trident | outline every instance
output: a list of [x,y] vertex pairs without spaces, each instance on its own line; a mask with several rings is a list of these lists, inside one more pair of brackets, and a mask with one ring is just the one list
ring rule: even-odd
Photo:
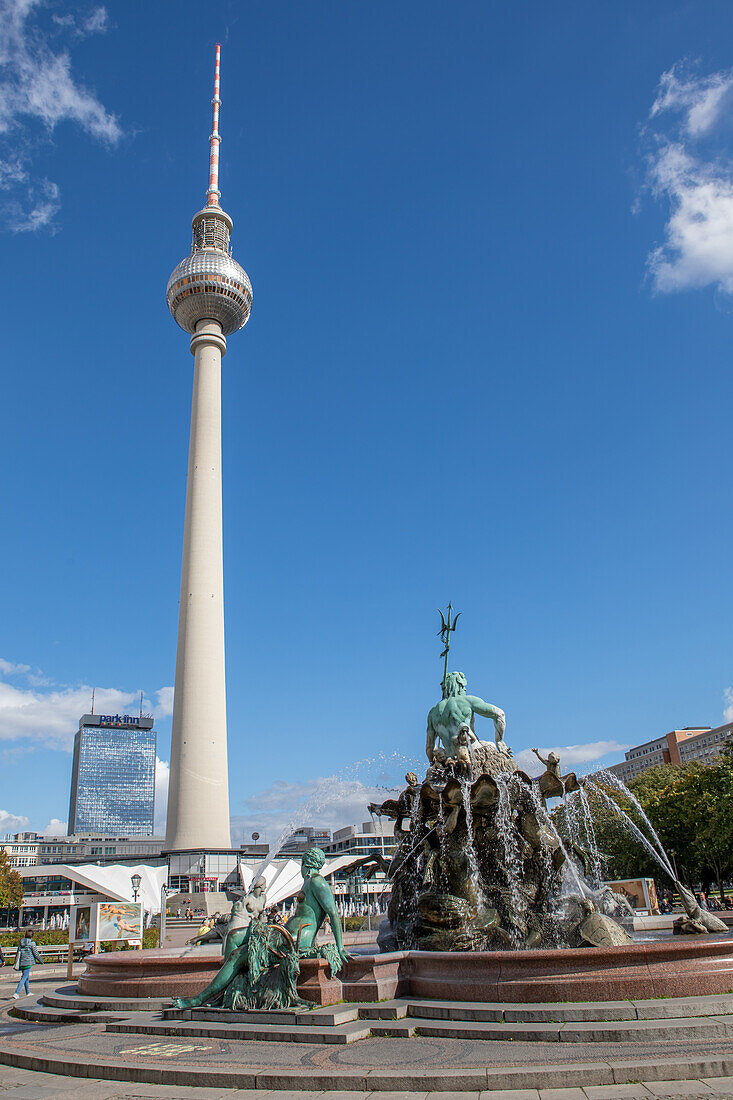
[[438,609],[441,619],[441,627],[438,633],[446,647],[440,656],[444,658],[444,672],[442,684],[443,692],[445,689],[445,684],[447,675],[448,655],[450,648],[450,633],[455,631],[457,620],[460,615],[460,612],[454,615],[451,621],[452,604],[449,601],[447,612],[447,620],[444,616],[442,610]]

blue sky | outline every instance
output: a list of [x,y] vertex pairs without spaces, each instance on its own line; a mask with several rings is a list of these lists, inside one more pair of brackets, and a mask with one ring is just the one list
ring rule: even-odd
[[397,5],[149,2],[94,4],[0,0],[0,279],[4,304],[2,614],[0,618],[0,828],[66,821],[72,737],[93,684],[106,706],[129,707],[140,689],[159,717],[159,756],[168,761],[192,368],[187,337],[172,323],[163,298],[169,273],[190,247],[190,219],[205,199],[214,42],[222,40],[222,204],[234,219],[233,250],[252,278],[255,304],[246,330],[231,338],[224,366],[224,528],[231,806],[240,834],[261,821],[273,828],[318,778],[346,769],[348,797],[322,815],[332,821],[362,817],[358,780],[399,776],[401,760],[348,770],[350,762],[387,754],[422,755],[426,712],[439,695],[438,604],[462,610],[451,663],[469,676],[469,690],[505,708],[514,751],[554,746],[581,768],[677,726],[721,723],[733,677],[730,637],[730,423],[733,337],[733,11],[727,3],[401,3]]

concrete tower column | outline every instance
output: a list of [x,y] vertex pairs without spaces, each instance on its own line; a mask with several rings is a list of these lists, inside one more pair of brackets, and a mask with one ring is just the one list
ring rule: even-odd
[[190,344],[194,359],[194,373],[177,650],[166,846],[169,851],[191,848],[226,849],[231,847],[228,784],[223,594],[221,440],[221,360],[227,348],[219,321],[199,320]]
[[191,336],[191,350],[195,358],[177,651],[166,844],[168,851],[191,849],[216,851],[231,848],[228,785],[223,600],[221,446],[221,359],[226,350],[226,337],[240,330],[248,321],[252,304],[252,288],[248,275],[231,254],[230,239],[232,220],[219,204],[218,175],[219,161],[220,45],[216,51],[207,205],[193,217],[191,252],[173,269],[166,291],[167,304],[177,324]]

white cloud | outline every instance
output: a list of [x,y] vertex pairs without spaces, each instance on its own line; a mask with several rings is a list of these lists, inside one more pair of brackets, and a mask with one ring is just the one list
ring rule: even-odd
[[67,822],[63,822],[53,817],[48,824],[40,831],[45,837],[53,837],[66,836],[68,831],[68,826]]
[[650,117],[654,118],[664,112],[670,111],[681,115],[681,125],[690,136],[697,137],[709,132],[720,118],[733,87],[733,70],[725,70],[706,77],[686,76],[683,64],[677,64],[661,75],[656,98],[650,111]]
[[651,124],[643,132],[649,150],[647,156],[647,184],[655,198],[668,204],[669,212],[664,231],[664,242],[652,250],[648,258],[648,269],[652,284],[657,291],[665,293],[712,286],[725,294],[733,294],[733,168],[722,122],[729,117],[733,99],[733,70],[726,70],[703,77],[684,74],[681,66],[677,66],[661,76],[657,95],[650,111]]
[[726,705],[724,711],[724,716],[725,722],[733,722],[733,688],[730,687],[725,689],[724,694],[724,701]]
[[169,763],[156,757],[155,784],[155,815],[154,832],[156,836],[165,836],[170,769]]
[[99,33],[105,33],[109,28],[109,19],[108,14],[105,8],[100,6],[94,9],[84,21],[82,25],[84,32],[88,34]]
[[27,178],[27,174],[20,161],[17,158],[13,160],[0,160],[0,189],[7,190],[11,189],[14,185],[23,181]]
[[[0,0],[0,132],[8,152],[4,157],[0,147],[0,188],[13,190],[18,199],[7,206],[5,213],[10,228],[25,232],[50,227],[59,207],[59,187],[51,181],[29,179],[30,147],[43,137],[47,140],[60,122],[75,123],[91,137],[111,145],[121,140],[122,132],[118,119],[107,110],[94,93],[83,86],[74,74],[68,51],[51,49],[48,36],[34,19],[43,6],[40,0]],[[108,25],[106,9],[97,6],[78,25],[72,17],[51,16],[56,35],[67,33],[73,38],[105,31]]]
[[0,658],[0,675],[10,676],[13,675],[22,675],[30,672],[30,666],[23,664],[17,664]]
[[57,185],[47,180],[42,180],[39,185],[28,190],[27,196],[30,201],[30,209],[25,209],[18,203],[9,204],[6,208],[9,216],[10,227],[14,233],[29,232],[34,232],[52,225],[54,217],[60,208],[60,191]]
[[[343,774],[300,782],[277,781],[267,788],[246,799],[243,813],[231,817],[232,843],[236,845],[249,840],[253,831],[258,831],[262,840],[275,846],[297,828],[308,825],[326,827],[332,830],[351,824],[359,824],[369,820],[368,803],[373,802],[380,803],[404,788],[404,772],[406,768],[415,766],[412,761],[406,762],[401,758],[393,762],[386,758],[380,758],[377,763],[380,774],[374,778],[380,782],[365,783],[358,779],[344,778]],[[385,822],[382,827],[387,831],[391,826]],[[424,774],[426,761],[419,774]]]
[[[90,711],[92,688],[87,685],[72,686],[49,684],[42,676],[28,673],[29,666],[3,660],[0,664],[0,742],[20,742],[29,745],[40,744],[50,748],[71,751],[80,716]],[[129,712],[135,714],[139,705],[139,692],[97,687],[95,691],[95,712],[112,714]],[[25,684],[9,683],[8,676],[25,677]]]
[[29,830],[30,822],[27,817],[15,815],[0,809],[0,835],[4,835],[7,833],[15,833]]
[[160,689],[156,692],[157,704],[155,708],[155,716],[160,719],[172,715],[173,711],[174,686],[168,686]]
[[[564,772],[574,767],[598,761],[602,758],[613,753],[623,753],[631,746],[613,740],[605,741],[592,742],[578,745],[538,747],[541,754],[546,758],[548,750],[556,752],[560,758],[561,768]],[[538,775],[544,768],[530,748],[516,753],[515,758],[520,767],[528,773]]]

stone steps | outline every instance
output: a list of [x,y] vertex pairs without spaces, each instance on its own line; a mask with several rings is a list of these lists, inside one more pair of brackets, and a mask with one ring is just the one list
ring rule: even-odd
[[[458,1016],[447,1017],[447,1007],[422,1002],[361,1006],[337,1006],[314,1013],[264,1012],[231,1013],[213,1009],[188,1010],[186,1014],[143,1012],[78,1011],[44,1005],[40,1000],[16,1007],[12,1014],[29,1022],[65,1024],[82,1022],[104,1024],[107,1033],[178,1037],[220,1038],[235,1041],[274,1041],[288,1043],[349,1044],[370,1036],[403,1038],[417,1035],[425,1037],[531,1043],[633,1043],[707,1041],[733,1038],[733,1015],[623,1020],[512,1021],[480,1018],[491,1010],[473,1006],[454,1006]],[[383,1015],[375,1014],[380,1007]]]
[[403,998],[359,1005],[359,1018],[377,1020],[400,1020],[407,1016],[431,1019],[497,1023],[502,1022],[546,1023],[626,1021],[701,1018],[733,1015],[733,996],[698,997],[610,1002],[567,1002],[524,1004],[467,1002]]
[[39,1024],[97,1023],[113,1034],[215,1038],[237,1041],[273,1041],[285,1043],[348,1044],[370,1037],[424,1037],[530,1043],[614,1043],[627,1044],[728,1040],[733,1039],[733,996],[702,997],[649,1001],[564,1003],[523,1005],[423,1000],[404,998],[368,1004],[340,1004],[308,1011],[230,1011],[208,1007],[179,1011],[164,1006],[165,1002],[142,998],[121,1002],[106,998],[85,997],[70,987],[13,1006],[14,1017]]
[[56,1008],[82,1012],[99,1011],[163,1011],[170,1003],[170,999],[142,998],[133,998],[117,999],[88,996],[74,992],[68,994],[61,990],[57,990],[53,993],[45,993],[39,1001],[44,1005]]
[[370,1036],[371,1028],[368,1022],[355,1021],[329,1026],[318,1027],[312,1026],[304,1027],[297,1024],[275,1023],[245,1024],[217,1022],[204,1022],[183,1020],[176,1023],[159,1020],[151,1016],[145,1019],[108,1022],[104,1030],[109,1033],[191,1038],[216,1038],[231,1041],[271,1041],[291,1043],[349,1044]]
[[204,1007],[193,1009],[179,1010],[168,1007],[160,1014],[164,1020],[225,1023],[244,1024],[267,1024],[318,1027],[334,1026],[360,1020],[360,1005],[343,1004],[319,1008],[310,1011],[280,1010],[247,1010],[235,1011],[218,1008]]
[[689,1020],[635,1021],[564,1023],[504,1023],[470,1022],[451,1020],[431,1020],[408,1016],[404,1022],[395,1024],[383,1023],[378,1033],[383,1035],[404,1033],[400,1030],[407,1026],[413,1034],[430,1037],[491,1040],[496,1041],[585,1043],[592,1042],[625,1043],[721,1039],[733,1036],[733,1022],[721,1017],[714,1017],[703,1020]]
[[119,1012],[74,1011],[69,1009],[46,1006],[42,998],[28,1000],[21,1004],[13,1005],[9,1013],[14,1017],[36,1023],[55,1023],[60,1024],[83,1023],[105,1023],[118,1019],[124,1019],[129,1018],[129,1013]]

